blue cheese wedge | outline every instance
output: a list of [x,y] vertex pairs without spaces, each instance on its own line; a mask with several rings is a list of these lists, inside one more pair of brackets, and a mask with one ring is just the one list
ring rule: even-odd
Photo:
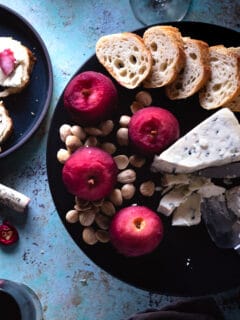
[[174,143],[173,145],[159,155],[155,156],[151,168],[152,172],[181,173],[191,173],[207,167],[216,166],[238,161],[240,160],[240,126],[238,121],[233,112],[227,108],[223,108],[216,112]]
[[201,205],[201,197],[198,193],[193,193],[174,211],[172,219],[172,226],[188,226],[188,227],[199,224],[201,221],[201,213],[200,209]]

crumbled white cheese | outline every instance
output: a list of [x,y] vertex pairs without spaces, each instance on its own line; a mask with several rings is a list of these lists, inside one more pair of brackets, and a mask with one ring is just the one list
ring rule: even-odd
[[218,196],[224,194],[226,190],[224,187],[218,186],[213,183],[209,183],[202,186],[197,190],[198,195],[199,194],[204,198],[208,198]]
[[173,212],[180,204],[186,200],[188,196],[193,192],[189,190],[188,186],[177,186],[171,190],[161,198],[157,211],[167,216],[170,216]]
[[198,193],[193,193],[174,211],[172,221],[172,226],[191,226],[199,224],[201,221],[201,214],[200,209],[201,201],[201,197]]

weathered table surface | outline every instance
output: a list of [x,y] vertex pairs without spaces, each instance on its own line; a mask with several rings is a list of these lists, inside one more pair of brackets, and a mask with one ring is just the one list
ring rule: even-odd
[[[57,320],[61,318],[69,320],[91,320],[95,319],[110,320],[116,320],[125,318],[131,314],[149,307],[160,307],[179,298],[146,292],[121,282],[106,273],[88,259],[79,249],[70,237],[62,224],[56,211],[49,190],[47,178],[45,156],[47,135],[51,117],[58,98],[69,79],[75,72],[94,52],[96,40],[101,36],[105,34],[136,29],[143,26],[135,19],[130,9],[128,0],[113,1],[109,0],[59,0],[2,0],[1,3],[16,11],[27,19],[39,33],[46,45],[52,62],[54,81],[54,91],[48,114],[46,118],[35,135],[19,150],[14,154],[1,161],[1,167],[0,172],[1,182],[22,192],[30,197],[31,201],[27,216],[23,219],[18,219],[17,214],[6,208],[1,208],[0,219],[7,218],[15,224],[19,231],[20,240],[15,249],[0,247],[0,277],[20,281],[30,286],[39,295],[44,311],[45,320]],[[191,21],[203,21],[222,25],[240,31],[240,0],[221,1],[215,0],[193,0],[191,7],[185,19]],[[215,296],[229,320],[240,319],[240,291],[238,287],[237,289],[221,293]]]

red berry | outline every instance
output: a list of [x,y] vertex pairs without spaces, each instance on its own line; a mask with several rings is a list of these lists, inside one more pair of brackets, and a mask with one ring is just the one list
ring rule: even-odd
[[0,226],[0,243],[4,244],[5,245],[10,245],[16,242],[19,238],[18,233],[15,227],[10,224],[10,223],[6,221],[1,225]]

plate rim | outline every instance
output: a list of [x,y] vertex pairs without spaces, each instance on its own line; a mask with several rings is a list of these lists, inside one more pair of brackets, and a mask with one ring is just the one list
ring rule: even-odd
[[42,38],[38,32],[28,20],[20,14],[14,10],[4,5],[0,4],[0,10],[4,11],[16,18],[28,28],[34,36],[38,42],[40,46],[43,51],[46,64],[48,71],[48,83],[49,81],[48,88],[46,98],[42,109],[37,119],[29,132],[20,140],[15,144],[4,151],[0,152],[0,159],[4,158],[8,156],[21,147],[34,135],[45,117],[49,108],[52,97],[53,91],[53,70],[51,61],[49,53],[45,44]]

